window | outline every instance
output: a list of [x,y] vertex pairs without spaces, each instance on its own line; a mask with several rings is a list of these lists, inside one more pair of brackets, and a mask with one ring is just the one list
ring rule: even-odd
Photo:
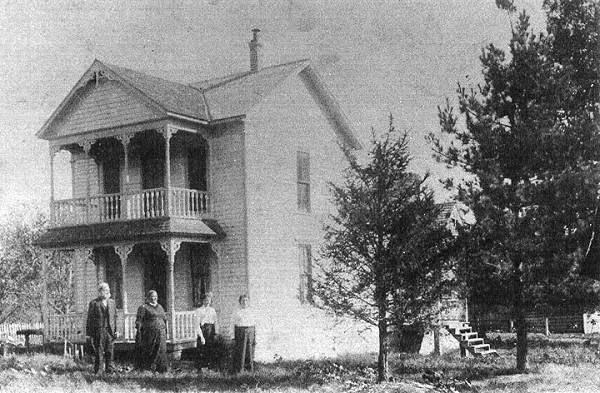
[[311,246],[306,244],[299,244],[299,270],[300,274],[299,297],[301,303],[313,303],[313,292],[312,271],[312,267]]
[[309,153],[299,151],[297,154],[297,191],[298,207],[300,211],[310,212],[310,160]]

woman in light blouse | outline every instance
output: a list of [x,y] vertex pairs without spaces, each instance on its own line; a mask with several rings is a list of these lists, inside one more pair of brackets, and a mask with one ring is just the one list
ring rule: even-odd
[[197,341],[198,356],[197,361],[197,366],[199,370],[203,367],[209,367],[214,359],[215,339],[216,334],[217,316],[215,309],[211,306],[212,300],[212,293],[208,292],[201,297],[202,306],[196,309],[195,310],[197,324],[197,330],[198,334]]
[[254,372],[255,327],[255,319],[253,311],[249,306],[249,297],[244,294],[239,297],[240,308],[237,313],[234,319],[234,334],[235,340],[233,365],[234,373],[238,373],[244,370]]

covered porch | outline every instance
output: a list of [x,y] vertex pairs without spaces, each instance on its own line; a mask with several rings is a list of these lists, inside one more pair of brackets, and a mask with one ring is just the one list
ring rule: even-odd
[[[44,309],[44,334],[46,342],[62,342],[81,343],[85,342],[85,327],[88,303],[97,296],[97,287],[100,282],[107,282],[111,288],[111,295],[117,305],[117,346],[123,348],[133,348],[136,334],[136,310],[144,303],[146,291],[153,289],[159,293],[159,302],[167,313],[167,339],[168,349],[172,352],[195,346],[197,334],[194,308],[199,304],[201,296],[209,291],[213,291],[216,304],[220,302],[217,246],[199,239],[167,238],[153,241],[148,240],[122,244],[106,245],[90,248],[61,251],[71,254],[74,277],[73,292],[73,312],[61,315],[52,315]],[[46,253],[48,258],[58,251]]]

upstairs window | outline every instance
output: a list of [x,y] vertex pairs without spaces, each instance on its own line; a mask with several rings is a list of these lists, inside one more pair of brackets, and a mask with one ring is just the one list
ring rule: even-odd
[[297,154],[297,201],[299,210],[305,212],[310,212],[310,158],[309,153],[299,151]]
[[299,244],[299,270],[300,274],[299,295],[299,299],[301,304],[309,303],[313,303],[313,289],[312,266],[311,246],[307,244]]

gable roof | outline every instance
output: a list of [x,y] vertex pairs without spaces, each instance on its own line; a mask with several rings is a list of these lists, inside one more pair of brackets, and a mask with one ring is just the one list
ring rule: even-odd
[[451,201],[447,202],[439,203],[438,206],[440,209],[436,221],[438,224],[445,225],[455,236],[457,233],[457,227],[467,226],[471,226],[476,223],[476,219],[474,213],[468,206],[461,202],[455,201]]
[[288,77],[299,72],[310,64],[306,59],[261,69],[255,72],[245,72],[206,81],[190,85],[195,87],[205,86],[203,90],[209,110],[211,119],[225,119],[245,114]]
[[166,112],[183,115],[202,120],[208,120],[206,113],[206,107],[200,90],[184,84],[170,81],[126,68],[106,63],[100,63],[103,64],[128,83],[165,109]]
[[68,95],[36,134],[39,138],[50,139],[50,130],[53,123],[77,96],[77,90],[87,85],[93,78],[106,77],[119,82],[160,115],[179,117],[209,125],[214,122],[245,116],[253,107],[291,75],[299,75],[312,96],[316,101],[336,133],[351,148],[360,148],[360,143],[351,130],[347,120],[333,96],[327,89],[316,72],[312,69],[308,60],[305,59],[263,68],[256,71],[243,72],[189,84],[174,82],[123,67],[105,63],[96,59]]

